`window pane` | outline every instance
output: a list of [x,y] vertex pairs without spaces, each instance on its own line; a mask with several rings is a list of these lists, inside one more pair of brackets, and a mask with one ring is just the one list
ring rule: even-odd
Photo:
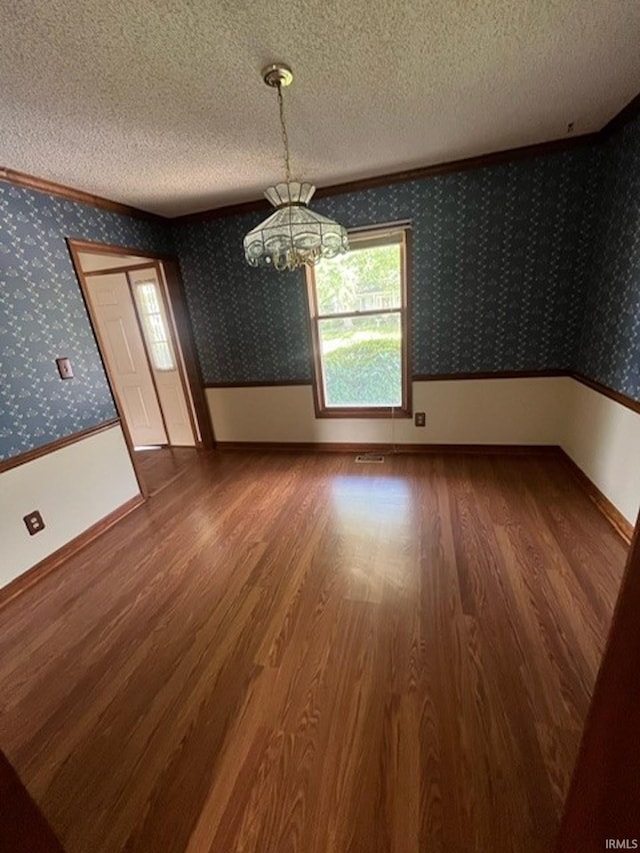
[[349,253],[325,260],[315,268],[315,274],[318,311],[320,315],[395,308],[399,308],[401,304],[401,281],[400,244],[386,245],[358,249],[357,242]]
[[151,344],[151,353],[153,362],[156,369],[161,370],[166,370],[170,371],[175,369],[175,366],[170,346],[168,342],[155,342]]
[[144,335],[153,365],[156,370],[162,370],[171,371],[176,369],[175,361],[164,316],[161,310],[160,302],[155,281],[136,284],[135,291],[136,299],[143,328]]
[[155,284],[153,281],[148,283],[142,283],[137,286],[137,290],[143,312],[146,313],[159,313],[160,309],[157,297]]
[[325,403],[329,407],[351,407],[400,406],[402,401],[402,378],[401,327],[399,314],[381,314],[376,316],[323,320],[319,321],[319,336],[324,378]]
[[163,320],[160,314],[148,314],[146,317],[146,326],[151,340],[155,342],[167,341],[167,332],[165,328]]

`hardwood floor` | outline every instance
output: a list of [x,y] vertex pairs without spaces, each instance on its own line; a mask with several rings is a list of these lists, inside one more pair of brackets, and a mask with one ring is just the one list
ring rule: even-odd
[[144,483],[150,496],[154,495],[170,484],[179,476],[188,470],[189,463],[198,452],[195,448],[179,447],[163,447],[151,450],[135,450],[135,459]]
[[551,456],[389,456],[383,465],[356,465],[352,455],[216,453],[194,455],[186,474],[0,612],[0,744],[69,853],[231,853],[238,850],[258,853],[550,853],[621,577],[627,547],[586,497],[561,461]]

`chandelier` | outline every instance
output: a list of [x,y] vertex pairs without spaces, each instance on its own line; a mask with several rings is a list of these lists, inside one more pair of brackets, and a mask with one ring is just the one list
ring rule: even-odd
[[264,195],[276,209],[270,216],[246,235],[244,239],[245,258],[251,266],[273,267],[280,271],[297,269],[305,265],[314,265],[322,258],[331,258],[348,249],[347,229],[332,220],[311,210],[307,205],[315,191],[315,186],[309,182],[292,181],[291,176],[289,146],[284,114],[282,88],[290,85],[293,79],[291,69],[284,64],[273,64],[264,69],[262,73],[264,82],[277,91],[284,156],[286,180],[265,190]]

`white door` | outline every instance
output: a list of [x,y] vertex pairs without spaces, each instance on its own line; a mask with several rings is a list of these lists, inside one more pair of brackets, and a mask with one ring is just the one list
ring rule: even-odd
[[162,287],[156,266],[148,269],[129,270],[128,274],[134,296],[139,319],[147,347],[148,354],[169,440],[171,445],[195,446],[196,441],[184,384],[178,363],[179,355],[176,351],[170,329]]
[[168,440],[145,349],[132,301],[126,274],[119,273],[87,275],[86,280],[90,303],[112,382],[118,395],[134,446],[167,444]]

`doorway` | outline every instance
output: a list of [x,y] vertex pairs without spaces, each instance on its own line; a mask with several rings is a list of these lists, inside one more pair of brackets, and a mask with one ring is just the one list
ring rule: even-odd
[[143,493],[153,495],[182,473],[196,449],[203,446],[203,433],[194,401],[194,388],[187,373],[182,343],[178,336],[173,308],[167,286],[167,271],[163,259],[103,245],[69,240],[69,245],[97,342]]

